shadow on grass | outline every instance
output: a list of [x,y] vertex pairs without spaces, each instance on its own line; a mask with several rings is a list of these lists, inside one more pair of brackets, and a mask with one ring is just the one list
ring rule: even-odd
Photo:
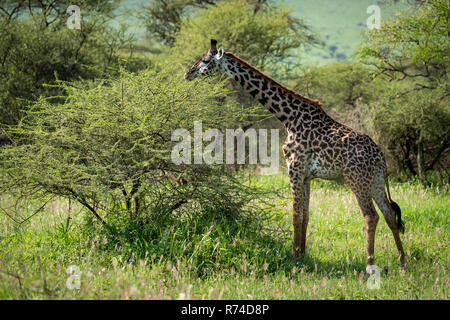
[[314,273],[321,276],[326,274],[328,277],[337,278],[342,277],[342,275],[355,272],[359,273],[361,272],[365,272],[366,267],[365,260],[359,259],[353,260],[349,262],[343,260],[341,261],[327,261],[310,254],[307,249],[306,253],[301,257],[297,259],[299,264],[304,267],[307,273]]
[[146,259],[153,263],[162,263],[174,265],[181,265],[198,277],[205,277],[219,273],[235,272],[245,275],[253,274],[261,277],[268,274],[283,274],[289,277],[297,272],[314,273],[318,275],[326,274],[332,277],[339,277],[348,272],[365,270],[365,261],[340,262],[326,261],[310,255],[307,251],[302,257],[294,258],[292,254],[292,239],[288,230],[267,230],[267,226],[276,224],[281,222],[263,214],[258,216],[253,213],[242,213],[238,214],[221,210],[211,209],[187,216],[165,215],[153,214],[147,217],[133,221],[114,220],[107,228],[102,228],[96,231],[98,236],[108,239],[99,248],[121,256],[123,261],[134,263]]

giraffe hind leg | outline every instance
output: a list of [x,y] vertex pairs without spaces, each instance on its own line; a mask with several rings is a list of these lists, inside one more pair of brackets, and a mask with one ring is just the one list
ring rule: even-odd
[[375,178],[373,182],[372,191],[372,196],[383,215],[393,235],[399,255],[402,268],[407,268],[408,264],[406,256],[404,252],[400,236],[401,227],[402,227],[401,217],[396,221],[397,214],[395,210],[401,210],[395,202],[391,203],[388,199],[386,194],[384,182],[384,176],[380,172]]
[[370,188],[373,175],[373,171],[367,171],[367,165],[363,163],[359,163],[353,166],[347,164],[347,168],[356,168],[353,170],[347,169],[344,173],[344,179],[346,184],[348,185],[355,196],[363,216],[367,240],[367,254],[366,269],[367,273],[371,274],[373,270],[374,260],[374,246],[376,229],[379,217],[373,202]]

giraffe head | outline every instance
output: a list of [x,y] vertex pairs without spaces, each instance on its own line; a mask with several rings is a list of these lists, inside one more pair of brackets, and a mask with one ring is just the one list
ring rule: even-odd
[[211,46],[207,53],[202,56],[185,74],[184,77],[185,79],[190,80],[198,76],[204,76],[212,74],[220,70],[220,61],[223,56],[224,52],[222,48],[218,50],[216,46],[217,41],[211,38]]

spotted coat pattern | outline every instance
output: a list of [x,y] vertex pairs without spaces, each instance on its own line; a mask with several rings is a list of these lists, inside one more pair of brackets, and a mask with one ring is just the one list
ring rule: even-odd
[[387,197],[385,187],[387,183],[385,159],[380,149],[368,135],[359,132],[336,121],[324,112],[319,102],[308,98],[290,90],[231,53],[216,49],[215,42],[212,41],[211,48],[198,62],[191,67],[185,75],[186,80],[201,75],[208,75],[221,70],[236,81],[252,96],[265,106],[284,124],[288,136],[283,146],[283,151],[287,165],[293,197],[293,219],[294,231],[293,256],[305,253],[306,237],[309,215],[310,181],[315,178],[320,178],[345,182],[354,193],[363,216],[367,238],[367,271],[372,272],[374,261],[374,241],[376,228],[379,217],[373,203],[373,199],[377,204],[393,234],[400,257],[401,265],[407,267],[407,260],[402,247],[396,215],[391,199]]

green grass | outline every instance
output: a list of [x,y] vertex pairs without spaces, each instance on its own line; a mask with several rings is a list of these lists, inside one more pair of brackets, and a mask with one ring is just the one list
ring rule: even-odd
[[[313,181],[306,256],[298,260],[291,257],[292,232],[291,213],[292,202],[287,177],[283,175],[252,177],[251,184],[276,192],[277,196],[268,196],[265,204],[257,203],[263,210],[260,214],[232,215],[226,212],[206,210],[190,217],[152,215],[147,221],[129,222],[110,219],[110,229],[102,228],[79,208],[72,206],[70,214],[72,220],[67,224],[69,210],[67,201],[55,201],[27,222],[18,227],[6,215],[0,214],[0,299],[176,299],[180,298],[201,299],[448,299],[449,196],[447,188],[425,188],[409,183],[399,184],[391,183],[391,194],[402,208],[407,230],[402,237],[411,268],[405,272],[401,270],[392,234],[382,218],[379,223],[376,236],[375,263],[381,268],[380,289],[367,288],[368,277],[365,273],[365,237],[362,218],[353,196],[347,188],[323,181]],[[65,285],[69,275],[65,272],[70,265],[75,265],[81,270],[80,289],[71,290]],[[37,208],[37,204],[21,211],[22,217],[31,214]],[[4,196],[0,200],[1,208],[11,204],[11,200]]]

